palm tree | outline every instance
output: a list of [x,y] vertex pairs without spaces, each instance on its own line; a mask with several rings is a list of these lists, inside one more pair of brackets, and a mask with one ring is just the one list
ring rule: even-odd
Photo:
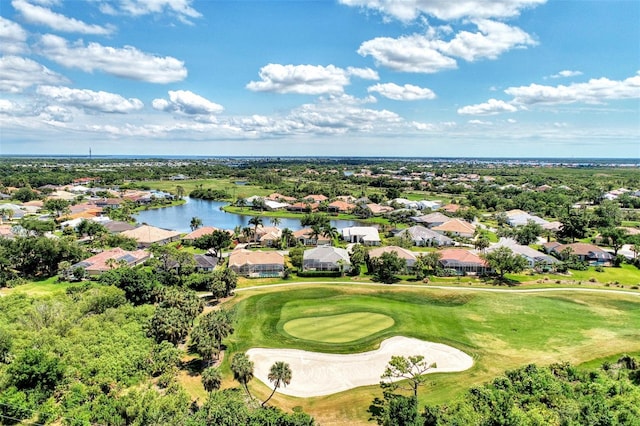
[[256,243],[257,241],[257,230],[258,226],[263,226],[263,221],[262,217],[258,216],[253,216],[248,222],[249,225],[253,225],[254,227],[254,239]]
[[190,227],[193,233],[193,231],[194,231],[203,225],[203,224],[202,220],[198,217],[193,217],[191,218]]
[[288,248],[290,245],[290,243],[293,238],[293,232],[292,230],[288,228],[284,228],[282,231],[281,238],[282,248]]
[[315,240],[315,244],[317,245],[318,239],[321,234],[322,236],[322,229],[320,225],[315,224],[311,226],[311,230],[310,237],[312,240]]
[[205,369],[202,373],[201,379],[204,387],[207,392],[211,393],[211,392],[219,390],[221,385],[222,377],[220,371],[214,367],[210,367]]
[[340,236],[340,232],[338,231],[336,227],[332,226],[328,223],[327,225],[323,227],[323,234],[328,237],[332,242]]
[[273,225],[271,226],[278,227],[281,223],[281,219],[277,217],[272,217],[271,219],[270,217],[270,223]]
[[250,398],[251,396],[248,387],[248,382],[253,379],[254,375],[253,368],[254,370],[254,365],[252,361],[250,361],[246,354],[242,353],[238,353],[234,355],[231,364],[231,369],[233,373],[234,379],[240,383],[247,393]]
[[289,364],[281,361],[276,361],[271,367],[268,376],[269,381],[274,384],[274,389],[270,395],[262,404],[263,408],[272,397],[277,389],[282,383],[285,388],[290,383],[292,376],[292,372],[290,368]]
[[179,199],[183,198],[185,194],[185,190],[183,186],[179,185],[177,185],[176,188],[176,195]]
[[240,197],[236,200],[235,205],[241,208],[241,212],[247,204],[246,199]]

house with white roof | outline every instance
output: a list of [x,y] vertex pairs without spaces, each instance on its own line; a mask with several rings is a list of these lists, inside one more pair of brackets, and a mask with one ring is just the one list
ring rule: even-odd
[[368,246],[376,246],[381,244],[381,240],[377,228],[373,227],[361,226],[355,226],[341,229],[341,234],[344,241],[351,243],[357,243],[362,244]]

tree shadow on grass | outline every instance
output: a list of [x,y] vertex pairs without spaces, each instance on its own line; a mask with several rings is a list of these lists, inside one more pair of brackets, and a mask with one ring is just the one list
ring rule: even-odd
[[199,376],[204,368],[206,368],[206,364],[199,358],[195,358],[188,361],[181,363],[181,369],[187,372],[191,377]]

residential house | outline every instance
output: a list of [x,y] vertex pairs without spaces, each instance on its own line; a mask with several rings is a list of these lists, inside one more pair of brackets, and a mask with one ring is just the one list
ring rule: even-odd
[[294,238],[301,244],[305,246],[324,245],[331,245],[332,242],[330,238],[324,234],[314,236],[312,228],[304,228],[293,232]]
[[440,246],[451,246],[455,245],[455,241],[448,237],[437,232],[420,225],[416,225],[406,229],[396,231],[393,236],[410,238],[415,246],[437,247]]
[[281,277],[284,273],[284,256],[276,251],[262,252],[264,251],[252,251],[244,249],[236,249],[229,254],[229,268],[239,275],[250,277]]
[[381,205],[376,203],[367,203],[366,205],[372,213],[374,215],[379,215],[387,213],[394,211],[394,208],[390,206]]
[[381,257],[385,253],[395,253],[400,258],[405,260],[406,264],[406,268],[404,272],[410,272],[414,267],[416,260],[416,254],[409,250],[401,247],[395,246],[385,246],[383,247],[378,247],[371,250],[368,253],[370,259],[375,259]]
[[182,237],[181,240],[184,242],[191,242],[191,243],[197,239],[205,235],[211,234],[215,231],[219,229],[214,227],[209,226],[205,226],[196,229],[190,233]]
[[289,205],[287,208],[288,211],[297,212],[313,212],[318,210],[319,204],[320,203],[314,203],[310,202],[306,201],[308,202],[299,202]]
[[337,271],[346,272],[351,269],[351,264],[349,255],[346,249],[339,248],[328,246],[320,246],[303,252],[303,271]]
[[257,239],[262,247],[274,247],[279,246],[282,234],[282,230],[277,227],[259,227],[257,230]]
[[273,201],[277,201],[285,203],[294,203],[296,200],[296,198],[287,196],[277,193],[272,193],[266,198],[269,200]]
[[476,254],[468,250],[451,248],[440,251],[441,255],[439,262],[440,266],[445,269],[455,270],[457,274],[462,275],[472,274],[477,275],[489,273],[491,269],[486,261],[481,258]]
[[127,251],[117,247],[112,249],[104,251],[88,258],[71,266],[72,270],[78,267],[84,268],[88,275],[93,276],[99,275],[112,269],[122,266],[132,267],[143,263],[151,257],[151,253],[145,250]]
[[537,267],[547,268],[560,262],[556,258],[543,253],[528,246],[521,245],[511,238],[501,238],[498,243],[492,245],[485,250],[489,253],[500,247],[509,247],[514,253],[519,255],[526,259],[527,263],[530,268]]
[[109,221],[102,224],[110,233],[120,233],[125,231],[129,231],[137,228],[139,225],[134,225],[127,222],[121,221]]
[[591,265],[610,266],[614,258],[612,254],[592,244],[582,243],[573,243],[569,244],[560,244],[555,246],[551,249],[551,253],[554,254],[564,261],[567,257],[565,250],[569,249],[569,254],[577,256],[579,260],[587,262]]
[[439,212],[435,212],[429,214],[410,218],[415,222],[420,223],[430,228],[441,225],[446,222],[451,220],[451,218]]
[[366,246],[376,246],[381,244],[381,240],[377,228],[373,227],[359,226],[349,227],[341,229],[342,239],[350,243],[358,243],[362,244]]
[[320,194],[312,194],[305,196],[302,201],[309,201],[315,203],[319,203],[325,201],[329,200],[327,199],[329,198],[324,195]]
[[196,272],[212,272],[217,265],[218,258],[215,256],[199,254],[194,255],[195,267]]
[[122,232],[121,235],[135,239],[138,243],[138,247],[148,247],[154,244],[164,245],[170,242],[179,240],[181,234],[179,232],[155,227],[148,225],[142,225],[134,229]]
[[0,224],[0,238],[13,239],[15,236],[13,232],[13,226],[11,225],[4,224]]
[[439,211],[440,210],[446,213],[452,214],[456,214],[462,207],[458,204],[447,204],[445,205],[440,207]]
[[521,210],[511,210],[506,212],[507,218],[507,222],[510,226],[514,227],[527,225],[530,220],[542,226],[548,223],[546,220],[534,215],[528,213]]
[[348,213],[352,211],[355,207],[355,205],[341,200],[337,200],[327,205],[327,211],[333,213]]
[[440,225],[431,228],[432,230],[442,234],[448,234],[461,237],[471,238],[474,236],[476,227],[472,224],[463,220],[459,219],[450,219],[450,220]]

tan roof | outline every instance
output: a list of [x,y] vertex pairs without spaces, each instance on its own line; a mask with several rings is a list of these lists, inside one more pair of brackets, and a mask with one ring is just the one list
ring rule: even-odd
[[252,251],[244,249],[241,249],[232,251],[229,257],[229,267],[235,266],[240,267],[247,264],[251,265],[266,264],[279,264],[284,265],[284,256],[276,251]]
[[140,243],[149,244],[179,237],[180,233],[176,231],[167,230],[147,225],[144,225],[132,230],[122,232],[121,235],[134,239]]
[[341,200],[337,200],[327,205],[330,207],[336,208],[340,211],[347,211],[352,210],[355,206],[352,204]]
[[370,209],[373,214],[377,214],[390,212],[394,210],[394,208],[390,206],[384,206],[379,204],[373,203],[369,203],[365,205]]
[[463,220],[457,219],[453,219],[431,229],[436,231],[447,232],[459,233],[472,234],[475,232],[475,227],[474,225]]
[[318,194],[310,194],[303,198],[306,200],[312,200],[316,202],[319,202],[328,200],[328,197],[324,196],[326,195]]
[[458,204],[448,204],[443,206],[439,209],[450,213],[456,213],[462,207]]
[[218,228],[207,226],[205,227],[201,227],[186,235],[181,239],[186,240],[194,240],[208,234],[212,234],[214,231],[218,230]]
[[467,250],[461,249],[446,249],[441,251],[441,261],[454,261],[468,263],[476,263],[481,264],[487,266],[488,264],[481,258],[477,255]]
[[383,246],[385,247],[380,247],[373,249],[369,251],[369,256],[372,258],[376,258],[382,256],[383,253],[396,253],[400,258],[408,260],[416,260],[416,255],[409,250],[401,247],[395,246]]
[[601,248],[591,244],[585,243],[572,243],[568,244],[561,245],[554,247],[554,250],[559,253],[560,253],[567,248],[571,249],[573,254],[581,256],[587,256],[591,253],[602,253],[606,251]]

